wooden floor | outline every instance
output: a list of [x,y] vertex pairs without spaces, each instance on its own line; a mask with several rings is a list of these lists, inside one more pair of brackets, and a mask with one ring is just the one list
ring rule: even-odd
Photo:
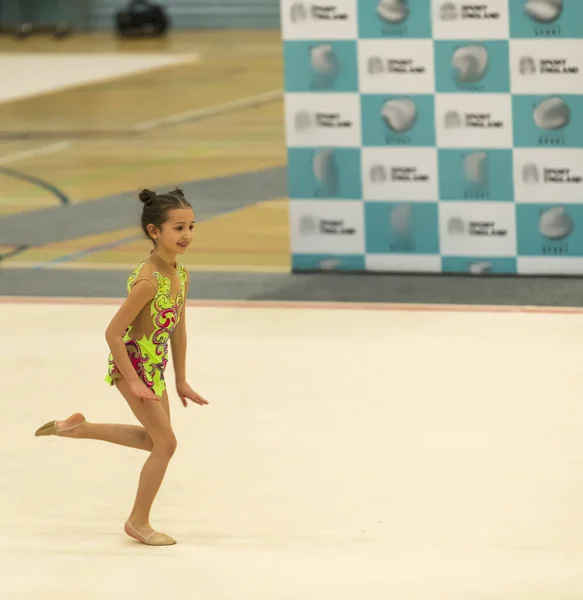
[[[92,54],[125,53],[192,55],[192,60],[129,76],[56,91],[0,105],[0,164],[45,180],[63,190],[76,203],[112,194],[147,187],[163,190],[181,182],[212,178],[286,165],[283,125],[281,40],[278,32],[257,32],[177,32],[165,40],[121,42],[107,33],[77,36],[58,44],[46,36],[19,43],[8,37],[0,38],[0,57],[16,53]],[[188,259],[194,267],[289,270],[286,198],[279,198],[200,225],[195,247]],[[56,205],[54,198],[26,182],[0,175],[0,215]],[[128,236],[128,231],[114,231],[107,235],[75,240],[27,251],[9,261],[12,266],[34,262]],[[86,262],[97,264],[132,262],[148,248],[146,241],[76,260],[76,267]]]

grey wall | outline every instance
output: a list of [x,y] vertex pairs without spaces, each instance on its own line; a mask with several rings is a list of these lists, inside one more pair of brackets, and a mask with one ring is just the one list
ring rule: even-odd
[[11,28],[24,21],[31,21],[40,25],[53,25],[63,20],[67,21],[79,29],[87,29],[93,0],[0,0],[0,27],[5,28]]
[[[183,29],[209,28],[216,29],[250,29],[279,28],[279,0],[153,0],[160,4],[165,5],[171,17],[173,29]],[[91,0],[89,23],[91,28],[101,30],[110,28],[113,14],[127,4],[127,0]]]
[[[173,29],[279,29],[279,0],[151,0],[166,7],[170,15]],[[68,20],[79,30],[108,30],[113,28],[114,13],[128,4],[128,0],[0,0],[0,23],[3,27],[12,26],[21,20],[19,13],[24,13],[27,17],[40,24],[51,24],[61,20],[60,14],[66,14]],[[21,10],[17,8],[20,4]]]

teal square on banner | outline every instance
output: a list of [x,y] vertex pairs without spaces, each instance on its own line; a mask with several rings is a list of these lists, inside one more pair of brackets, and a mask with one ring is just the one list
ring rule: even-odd
[[365,212],[366,252],[370,254],[377,253],[385,254],[389,253],[400,254],[439,254],[439,244],[438,207],[437,203],[397,202],[389,203],[365,202]]
[[315,199],[319,198],[348,199],[362,199],[360,148],[288,148],[288,189],[289,197],[293,199]]
[[516,258],[502,258],[496,257],[492,258],[486,257],[442,257],[442,271],[452,273],[464,273],[477,275],[498,274],[517,274],[517,263]]
[[431,9],[431,0],[358,0],[358,14],[359,38],[384,38],[393,39],[432,38]]
[[583,39],[583,0],[509,0],[510,32],[511,38],[574,39]]
[[434,41],[435,57],[436,91],[444,93],[453,93],[457,92],[468,93],[510,93],[509,50],[508,41]]
[[364,146],[390,146],[394,147],[429,146],[435,146],[435,122],[434,99],[433,95],[361,95],[362,130],[362,141]]
[[547,148],[583,148],[583,95],[557,94],[555,95],[512,95],[514,147]]
[[522,256],[579,257],[583,257],[583,205],[535,204],[517,204],[516,208],[517,230],[517,242],[518,254]]
[[514,197],[513,168],[513,155],[512,150],[458,149],[438,149],[439,187],[439,196],[441,200],[462,201],[513,201]]
[[290,92],[357,92],[358,88],[357,47],[356,41],[287,41],[283,43],[285,91]]
[[305,254],[292,254],[292,271],[312,271],[316,270],[341,271],[365,271],[365,255]]

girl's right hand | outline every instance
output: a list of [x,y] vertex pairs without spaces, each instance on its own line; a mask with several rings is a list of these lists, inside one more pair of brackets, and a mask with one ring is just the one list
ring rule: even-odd
[[153,393],[141,380],[135,380],[137,381],[130,382],[129,385],[130,392],[136,397],[142,400],[160,401],[160,398]]

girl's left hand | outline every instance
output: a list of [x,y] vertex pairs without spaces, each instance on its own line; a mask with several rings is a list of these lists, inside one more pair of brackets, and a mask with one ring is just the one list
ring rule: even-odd
[[188,404],[187,400],[190,400],[200,405],[206,405],[209,403],[192,389],[189,384],[185,382],[177,383],[177,392],[185,408]]

